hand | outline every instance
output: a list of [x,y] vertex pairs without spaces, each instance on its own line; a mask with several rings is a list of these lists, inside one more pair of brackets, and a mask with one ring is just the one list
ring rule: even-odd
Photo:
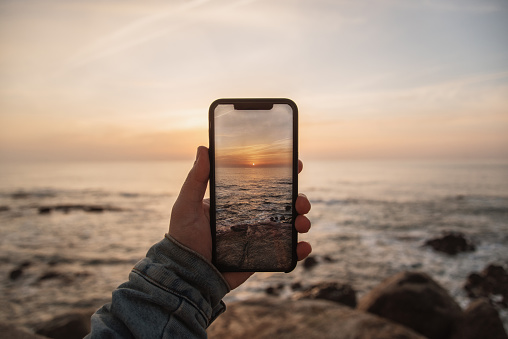
[[[202,255],[206,260],[211,261],[212,257],[212,242],[209,213],[210,209],[210,204],[209,199],[203,199],[207,186],[209,178],[210,168],[208,149],[201,145],[197,150],[196,160],[185,181],[178,197],[173,207],[170,222],[169,234],[182,244]],[[295,220],[295,228],[300,233],[306,233],[310,229],[311,224],[308,218],[303,215],[310,211],[311,206],[309,201],[304,194],[299,194],[295,205],[297,213],[299,214]],[[254,273],[246,272],[225,272],[222,274],[232,289],[236,288],[248,279]],[[312,251],[310,244],[302,241],[297,244],[297,255],[299,261],[305,259]],[[303,164],[299,160],[299,173],[303,168]]]

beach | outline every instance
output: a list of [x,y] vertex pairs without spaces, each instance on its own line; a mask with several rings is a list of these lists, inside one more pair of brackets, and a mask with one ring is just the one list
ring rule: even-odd
[[[299,238],[311,242],[316,265],[308,270],[301,264],[291,273],[257,273],[246,283],[225,297],[226,304],[266,295],[267,288],[280,285],[279,298],[292,296],[291,285],[297,283],[307,286],[324,281],[336,281],[351,284],[361,297],[386,278],[402,271],[415,270],[429,273],[464,309],[471,301],[463,287],[470,272],[479,272],[492,263],[506,267],[508,263],[508,162],[482,160],[457,162],[435,161],[307,161],[299,182],[301,191],[308,196],[312,204],[311,214],[312,230]],[[167,229],[171,208],[191,163],[181,162],[146,162],[100,163],[45,163],[4,164],[0,170],[0,253],[4,273],[0,278],[1,321],[32,329],[56,316],[83,309],[97,308],[110,300],[112,290],[127,279],[131,267],[144,256],[149,247],[163,237]],[[475,250],[449,255],[424,246],[425,242],[449,231],[461,232],[474,246]],[[506,328],[508,320],[505,308],[500,312]]]

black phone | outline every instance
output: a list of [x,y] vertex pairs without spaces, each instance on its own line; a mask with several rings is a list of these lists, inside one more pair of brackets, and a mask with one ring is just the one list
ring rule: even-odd
[[289,99],[275,98],[258,98],[256,99],[218,99],[211,104],[209,111],[210,191],[210,220],[213,245],[213,263],[221,271],[254,271],[289,272],[295,268],[297,260],[296,252],[297,234],[294,224],[296,216],[295,205],[298,189],[298,112],[296,104]]

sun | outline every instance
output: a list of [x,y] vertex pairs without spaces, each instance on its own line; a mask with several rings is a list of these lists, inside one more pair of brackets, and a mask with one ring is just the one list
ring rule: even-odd
[[255,166],[255,163],[252,163],[252,166]]

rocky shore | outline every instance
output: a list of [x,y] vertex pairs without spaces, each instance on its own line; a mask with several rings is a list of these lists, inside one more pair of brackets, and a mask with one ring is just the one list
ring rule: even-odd
[[[223,267],[229,267],[247,269],[260,265],[268,270],[280,267],[288,267],[291,263],[291,258],[292,250],[290,241],[292,234],[292,224],[269,221],[264,223],[253,225],[236,225],[225,228],[217,232],[216,240],[218,256],[217,261]],[[277,258],[276,263],[272,258]]]
[[[479,338],[508,339],[497,309],[504,306],[501,302],[496,304],[498,289],[482,289],[480,284],[475,285],[476,292],[467,308],[463,310],[446,290],[425,273],[416,271],[403,271],[388,278],[359,299],[352,286],[338,282],[324,282],[306,287],[299,283],[289,286],[294,291],[289,298],[278,297],[278,292],[286,286],[274,286],[266,289],[266,295],[259,298],[228,304],[227,311],[216,320],[208,329],[209,338],[341,338],[368,339],[372,338],[425,339],[474,339]],[[44,338],[82,338],[89,330],[92,309],[59,316],[36,327],[36,334],[5,324],[0,324],[0,332],[3,338],[23,338],[27,339]],[[474,273],[488,281],[488,286],[503,286],[508,274],[504,267],[489,264],[481,273]],[[465,284],[465,290],[470,292],[472,283],[468,280]]]
[[487,298],[474,299],[464,311],[443,287],[436,283],[427,273],[412,271],[405,271],[388,278],[357,301],[351,286],[338,283],[323,283],[295,292],[290,300],[273,297],[279,286],[266,292],[272,296],[230,304],[227,311],[210,326],[208,333],[210,338],[319,338],[358,339],[383,338],[414,339],[421,338],[436,339],[508,339],[505,329],[496,309]]

